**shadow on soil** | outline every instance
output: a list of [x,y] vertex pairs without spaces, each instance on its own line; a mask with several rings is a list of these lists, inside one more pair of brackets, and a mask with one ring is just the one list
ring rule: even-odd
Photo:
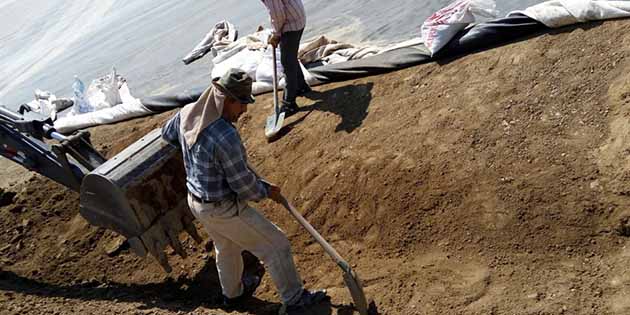
[[335,132],[346,131],[344,132],[351,133],[356,129],[361,126],[368,113],[368,108],[372,99],[373,82],[364,84],[348,85],[329,90],[325,92],[311,91],[305,97],[316,102],[307,106],[300,107],[298,112],[293,116],[298,118],[285,125],[273,140],[279,139],[291,132],[292,129],[302,122],[314,111],[330,112],[341,117],[341,122],[335,127]]
[[[0,270],[0,290],[4,291],[49,298],[53,297],[87,301],[103,301],[141,303],[137,310],[159,309],[174,312],[192,312],[200,307],[224,311],[230,313],[235,311],[249,314],[264,315],[277,314],[281,304],[264,301],[253,297],[240,306],[229,308],[222,305],[221,291],[215,264],[211,258],[206,264],[204,268],[191,279],[185,278],[174,279],[170,278],[161,283],[143,284],[101,283],[93,282],[71,285],[59,285],[26,278],[10,271]],[[290,315],[331,315],[333,306],[327,301],[305,312]]]

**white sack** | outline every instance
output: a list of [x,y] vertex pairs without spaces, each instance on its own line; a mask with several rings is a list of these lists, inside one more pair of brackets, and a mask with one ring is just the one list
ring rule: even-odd
[[220,77],[227,72],[231,68],[241,69],[247,73],[252,79],[256,78],[256,72],[262,58],[262,52],[248,49],[244,49],[240,51],[240,52],[218,64],[215,64],[212,70],[211,75],[212,78],[216,78]]
[[236,40],[237,36],[237,32],[234,25],[225,20],[215,24],[214,26],[188,55],[183,58],[183,62],[187,65],[205,56],[208,52],[212,53],[213,57],[216,57],[219,51],[226,47]]
[[73,106],[73,101],[69,99],[65,98],[57,98],[56,95],[48,91],[43,91],[39,89],[36,89],[35,94],[35,99],[29,103],[25,104],[31,111],[39,113],[43,115],[52,119],[53,121],[57,119],[57,114],[67,108]]
[[532,6],[524,10],[511,12],[507,15],[523,14],[546,25],[547,27],[554,28],[590,21],[630,17],[630,1],[604,1],[582,0],[553,0]]
[[70,133],[74,131],[98,125],[112,123],[136,117],[152,114],[153,112],[145,107],[139,99],[132,97],[126,83],[119,89],[122,103],[112,107],[93,112],[60,118],[53,123],[56,130],[62,133]]
[[325,36],[320,36],[310,41],[300,45],[298,53],[298,59],[304,63],[308,64],[314,62],[321,60],[326,57],[332,54],[341,49],[354,48],[354,46],[350,44],[344,43],[340,43],[335,40],[329,39]]
[[93,111],[96,111],[114,106],[118,104],[122,103],[121,96],[119,90],[125,81],[125,79],[116,74],[115,67],[110,74],[92,81],[92,82],[85,92],[85,98],[89,103]]
[[35,99],[30,102],[26,104],[30,109],[31,111],[39,113],[47,117],[51,117],[51,115],[56,107],[51,103],[57,99],[55,95],[48,91],[43,91],[36,88],[35,95]]
[[421,30],[421,36],[425,44],[431,53],[433,55],[446,45],[458,32],[462,30],[471,23],[475,22],[475,15],[486,17],[496,17],[496,4],[494,0],[459,0],[436,12],[427,19],[423,24]]
[[[273,83],[273,49],[266,49],[262,55],[262,57],[256,71],[254,78],[256,82],[262,82]],[[278,80],[282,79],[284,76],[284,70],[281,63],[281,56],[280,49],[276,47],[276,68],[277,72]]]
[[245,49],[254,50],[263,50],[268,46],[267,39],[271,33],[271,30],[265,29],[246,36],[241,38],[227,46],[223,47],[216,52],[216,56],[212,59],[212,63],[216,65],[221,63],[234,56],[240,52]]
[[354,45],[346,43],[340,43],[335,40],[329,39],[325,36],[320,36],[299,46],[298,58],[302,63],[307,64],[320,61],[324,64],[331,64],[343,62],[351,60],[362,59],[380,53],[381,49],[376,47],[366,46],[368,47],[358,47]]
[[[253,82],[252,90],[252,94],[257,95],[273,91],[272,81],[259,81],[261,82],[255,81],[257,82]],[[309,86],[314,86],[318,85],[322,83],[307,70],[301,62],[300,66],[304,75],[305,80]],[[286,85],[284,78],[282,78],[278,84],[278,91],[283,90]]]

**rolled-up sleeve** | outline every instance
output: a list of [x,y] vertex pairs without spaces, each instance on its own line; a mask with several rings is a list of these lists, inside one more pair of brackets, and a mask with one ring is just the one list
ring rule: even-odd
[[263,3],[267,8],[269,12],[273,29],[276,34],[282,34],[284,26],[286,22],[286,18],[285,6],[282,0],[264,0]]
[[227,182],[231,190],[236,193],[239,200],[252,201],[260,201],[268,196],[268,189],[267,184],[263,183],[253,171],[249,168],[245,157],[245,153],[241,148],[240,142],[234,142],[233,140],[224,142],[224,144],[216,147],[216,157],[222,168]]
[[176,147],[180,148],[179,135],[180,117],[179,113],[173,117],[169,120],[167,122],[162,128],[161,133],[163,139],[170,144]]

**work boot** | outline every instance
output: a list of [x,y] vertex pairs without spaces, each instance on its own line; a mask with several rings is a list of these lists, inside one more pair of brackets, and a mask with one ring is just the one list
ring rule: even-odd
[[289,117],[295,114],[299,111],[299,108],[295,102],[289,103],[287,103],[283,102],[283,104],[280,109],[280,112],[284,112],[285,114],[285,118],[288,117]]
[[278,314],[281,315],[288,315],[299,314],[299,312],[304,310],[310,307],[326,300],[330,299],[325,290],[321,290],[309,291],[304,289],[300,298],[296,303],[289,305],[283,304]]
[[265,270],[262,264],[259,264],[249,275],[246,269],[244,273],[241,281],[243,286],[243,292],[240,296],[233,298],[229,298],[223,295],[223,302],[224,306],[229,307],[234,307],[251,297],[259,286],[261,282],[265,272]]

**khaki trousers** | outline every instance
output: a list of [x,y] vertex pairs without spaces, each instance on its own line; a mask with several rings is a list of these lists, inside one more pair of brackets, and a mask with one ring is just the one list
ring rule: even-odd
[[257,211],[245,202],[239,201],[226,201],[215,203],[200,203],[189,194],[188,203],[192,213],[203,225],[214,243],[216,255],[216,263],[223,294],[230,299],[240,296],[243,291],[241,280],[244,267],[241,252],[247,250],[257,256],[266,266],[283,302],[290,305],[298,301],[303,289],[303,283],[296,269],[292,256],[290,242],[282,231]]

